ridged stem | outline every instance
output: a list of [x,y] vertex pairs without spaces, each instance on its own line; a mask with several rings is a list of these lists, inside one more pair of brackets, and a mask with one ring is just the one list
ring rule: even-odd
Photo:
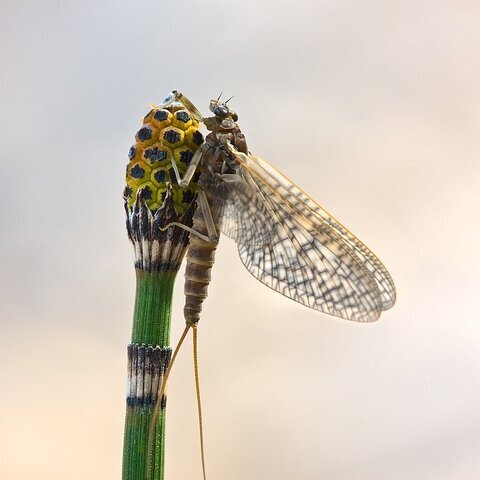
[[164,347],[169,346],[170,334],[170,327],[172,300],[174,284],[176,276],[176,272],[162,271],[147,271],[136,268],[136,275],[137,281],[132,336],[132,343],[141,343]]
[[[137,268],[136,273],[137,281],[132,336],[132,345],[139,346],[138,351],[144,351],[146,347],[158,347],[162,350],[169,346],[172,299],[176,272],[166,271],[147,271]],[[145,480],[146,476],[148,433],[151,417],[154,407],[154,401],[141,392],[146,391],[146,377],[142,371],[141,381],[136,379],[133,383],[145,381],[145,385],[134,384],[133,389],[136,395],[129,395],[127,402],[127,408],[125,425],[122,480]],[[153,462],[154,467],[151,476],[151,480],[164,480],[165,418],[165,410],[162,408],[157,422],[154,441]],[[143,361],[141,357],[138,361],[139,364]],[[157,402],[163,401],[154,397]],[[133,378],[130,372],[129,379]],[[138,364],[136,372],[140,369]]]

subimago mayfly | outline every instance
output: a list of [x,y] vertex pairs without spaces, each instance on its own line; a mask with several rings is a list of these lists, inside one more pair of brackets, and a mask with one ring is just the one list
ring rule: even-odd
[[[196,356],[196,328],[211,278],[210,274],[220,233],[234,239],[242,262],[251,274],[270,288],[308,307],[337,317],[360,322],[371,322],[377,320],[382,312],[394,306],[396,295],[394,283],[388,271],[376,256],[342,224],[271,164],[249,152],[245,138],[237,122],[238,117],[220,97],[210,101],[209,108],[213,116],[203,117],[199,110],[181,92],[173,91],[158,108],[164,108],[177,101],[211,132],[195,154],[182,178],[173,160],[172,164],[179,186],[186,189],[196,172],[200,172],[195,211],[192,228],[176,222],[166,226],[177,225],[190,233],[185,280],[186,301],[184,311],[186,327],[176,349],[157,398],[161,399],[166,387],[166,380],[179,348],[191,327],[193,331],[195,367],[200,424],[203,474],[205,478],[201,413]],[[151,423],[149,445],[158,413],[158,404]]]

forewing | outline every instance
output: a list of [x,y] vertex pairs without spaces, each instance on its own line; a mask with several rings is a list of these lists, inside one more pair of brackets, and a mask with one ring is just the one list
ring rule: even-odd
[[257,189],[253,187],[254,183],[250,181],[248,172],[244,172],[247,178],[237,175],[217,175],[209,188],[212,215],[216,224],[222,233],[235,240],[238,244],[247,245],[266,245],[270,243],[275,235],[276,229],[271,213]]
[[374,254],[350,232],[299,188],[267,162],[257,157],[238,154],[238,159],[243,168],[250,173],[255,186],[276,221],[276,235],[270,243],[261,246],[239,244],[239,254],[247,269],[264,284],[302,304],[335,316],[357,321],[375,321],[380,315],[381,311],[390,308],[395,300],[395,288],[389,273]]

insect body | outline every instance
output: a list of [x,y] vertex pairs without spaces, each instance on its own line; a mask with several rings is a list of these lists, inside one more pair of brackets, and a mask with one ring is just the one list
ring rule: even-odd
[[[345,319],[363,322],[377,321],[382,311],[392,308],[396,296],[394,283],[389,273],[377,257],[347,229],[303,191],[273,166],[248,151],[245,139],[237,123],[238,116],[219,98],[210,102],[211,117],[204,118],[195,106],[181,93],[174,91],[159,108],[166,108],[178,101],[198,122],[202,122],[210,132],[195,153],[182,177],[171,160],[180,188],[187,188],[195,174],[199,172],[196,209],[192,227],[173,222],[167,225],[165,229],[173,225],[183,228],[191,233],[187,259],[185,289],[186,301],[184,309],[186,328],[174,353],[157,398],[161,398],[166,388],[166,381],[179,349],[189,329],[193,328],[194,359],[200,427],[203,472],[205,477],[202,426],[197,363],[197,325],[210,280],[210,276],[220,232],[236,240],[241,260],[253,276],[274,290],[308,307]],[[153,432],[159,408],[157,403],[150,425],[149,446],[152,446]]]
[[197,206],[192,229],[179,225],[191,232],[191,242],[187,256],[185,318],[188,326],[198,323],[202,302],[206,296],[214,254],[220,231],[236,240],[242,262],[255,277],[271,288],[304,305],[341,318],[364,322],[377,320],[383,311],[394,305],[396,293],[392,278],[378,258],[346,228],[278,170],[266,161],[249,153],[244,136],[237,123],[238,115],[218,99],[210,102],[211,117],[203,118],[194,105],[180,93],[174,91],[162,106],[167,106],[176,101],[181,103],[210,130],[203,145],[196,152],[183,178],[178,179],[179,186],[186,188],[195,171],[199,171]]
[[[187,325],[193,325],[199,321],[202,304],[207,295],[207,290],[210,279],[210,271],[214,261],[215,250],[218,244],[218,233],[221,219],[218,213],[222,210],[221,203],[226,199],[222,197],[223,190],[219,188],[227,175],[231,175],[237,173],[232,165],[235,161],[234,157],[226,148],[227,141],[238,150],[247,153],[245,139],[237,124],[232,121],[222,118],[221,113],[225,113],[231,119],[227,109],[223,110],[215,109],[220,113],[208,122],[211,132],[207,137],[203,148],[200,169],[198,204],[193,220],[193,229],[197,234],[191,236],[187,257],[187,264],[185,274],[185,291],[186,301],[184,309],[184,314]],[[231,170],[230,174],[224,173]]]

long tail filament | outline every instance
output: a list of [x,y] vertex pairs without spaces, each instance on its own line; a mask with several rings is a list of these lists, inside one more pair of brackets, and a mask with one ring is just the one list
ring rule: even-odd
[[[153,476],[152,466],[154,454],[154,435],[157,421],[159,416],[162,399],[165,394],[167,387],[168,379],[172,368],[179,351],[188,333],[191,326],[187,325],[184,330],[179,340],[172,357],[171,361],[159,386],[159,389],[157,395],[157,400],[151,417],[148,434],[147,453],[146,478],[150,480]],[[194,330],[194,336],[195,334],[195,328]]]
[[196,324],[192,326],[193,334],[193,356],[194,362],[195,384],[196,388],[197,404],[199,423],[200,442],[201,452],[201,460],[202,464],[203,480],[206,480],[205,455],[204,446],[203,421],[200,390],[199,376],[198,359],[198,351],[197,326]]

